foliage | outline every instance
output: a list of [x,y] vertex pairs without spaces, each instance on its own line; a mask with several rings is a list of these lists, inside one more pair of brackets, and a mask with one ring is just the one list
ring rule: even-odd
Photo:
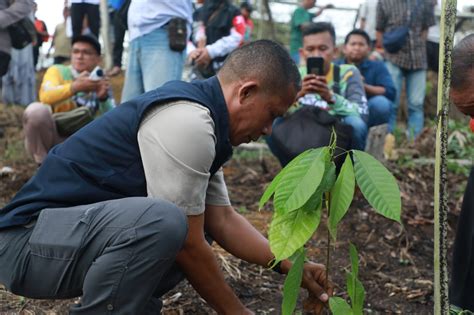
[[[336,240],[337,232],[337,226],[349,209],[354,194],[356,182],[364,196],[376,212],[390,219],[400,222],[401,205],[400,192],[395,179],[381,163],[365,152],[354,150],[347,152],[340,174],[336,177],[336,168],[333,161],[336,142],[335,133],[329,146],[305,151],[294,159],[276,175],[262,196],[259,205],[260,209],[272,196],[275,209],[269,231],[269,239],[271,250],[275,257],[275,263],[288,258],[294,262],[285,282],[284,295],[282,309],[282,314],[292,314],[296,305],[303,267],[304,247],[306,243],[316,231],[319,225],[324,204],[328,212],[328,219],[327,226],[332,237]],[[348,287],[348,292],[352,302],[351,312],[355,315],[362,314],[363,301],[365,293],[362,285],[358,279],[358,269],[357,254],[355,247],[351,246],[352,271],[347,275]],[[346,310],[345,305],[337,298],[331,301],[335,309]]]
[[331,297],[329,301],[330,308],[334,315],[340,315],[363,315],[363,304],[365,297],[365,290],[361,282],[358,278],[358,256],[357,251],[354,245],[350,244],[351,272],[347,272],[346,279],[347,289],[352,305],[349,305],[346,301],[341,298],[337,297]]

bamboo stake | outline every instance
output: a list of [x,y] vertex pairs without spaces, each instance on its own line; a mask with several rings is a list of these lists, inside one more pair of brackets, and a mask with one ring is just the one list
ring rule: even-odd
[[447,201],[447,160],[446,155],[447,151],[448,127],[449,93],[451,77],[451,57],[453,46],[454,31],[456,20],[456,12],[457,0],[442,0],[442,6],[440,28],[441,26],[439,71],[438,84],[437,107],[438,118],[436,136],[435,165],[434,216],[435,220],[434,235],[434,298],[435,303],[434,308],[434,314],[449,314],[448,283],[447,252],[447,216],[448,212]]
[[112,52],[109,33],[109,24],[108,5],[107,0],[100,0],[100,11],[101,27],[100,34],[102,38],[103,44],[103,51],[104,57],[105,69],[109,69],[112,68]]

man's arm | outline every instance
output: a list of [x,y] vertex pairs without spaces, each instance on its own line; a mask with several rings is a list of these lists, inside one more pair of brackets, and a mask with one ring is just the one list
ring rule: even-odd
[[368,96],[382,95],[385,94],[385,89],[383,86],[379,86],[367,84],[365,82],[364,87],[365,91]]
[[33,4],[32,0],[16,0],[7,8],[0,11],[0,29],[3,29],[27,16],[28,14],[32,12]]
[[188,216],[188,234],[182,249],[178,254],[176,261],[185,274],[188,280],[196,290],[209,304],[218,314],[251,314],[240,301],[226,282],[212,250],[210,246],[205,239],[203,231],[204,229],[204,214],[194,216]]
[[[239,214],[230,206],[218,206],[206,205],[206,210],[205,229],[221,247],[233,255],[246,261],[252,263],[268,268],[274,257],[272,253],[267,239],[248,222],[244,217]],[[324,266],[308,262],[304,267],[304,273],[302,286],[308,290],[312,296],[319,298],[323,302],[327,302],[328,296],[324,288],[327,283],[326,279]],[[284,260],[281,265],[282,273],[288,273],[292,263],[288,260]],[[330,286],[328,291],[331,292]]]

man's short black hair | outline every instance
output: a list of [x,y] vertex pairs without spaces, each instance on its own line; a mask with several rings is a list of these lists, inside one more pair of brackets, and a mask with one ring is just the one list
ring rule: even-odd
[[474,78],[474,58],[473,54],[474,50],[474,34],[470,34],[464,38],[454,47],[452,55],[451,87],[452,88],[458,90],[468,88],[470,84]]
[[270,40],[258,40],[249,43],[233,51],[227,58],[218,75],[220,79],[227,83],[238,80],[247,79],[258,79],[263,85],[263,90],[272,92],[286,91],[291,84],[297,92],[301,86],[301,78],[297,67],[287,51],[279,44]]
[[345,40],[344,44],[347,44],[349,41],[351,36],[354,35],[358,35],[363,37],[366,41],[368,46],[370,47],[371,45],[371,41],[369,35],[364,30],[360,29],[355,29],[350,32],[349,32],[345,38]]
[[87,35],[80,35],[73,38],[72,41],[71,45],[73,45],[77,42],[85,42],[91,45],[100,57],[101,53],[101,46],[99,42],[95,36],[91,34]]
[[245,9],[250,13],[252,13],[253,9],[252,5],[249,3],[245,1],[246,2],[242,2],[240,5],[240,9]]
[[304,27],[302,32],[303,38],[306,36],[320,33],[327,32],[330,34],[334,45],[335,45],[336,39],[336,35],[334,27],[332,23],[326,22],[315,22],[317,23],[312,23],[306,27]]

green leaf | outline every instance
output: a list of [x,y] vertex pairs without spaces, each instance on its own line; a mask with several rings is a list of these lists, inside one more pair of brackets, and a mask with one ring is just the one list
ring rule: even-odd
[[333,315],[353,315],[353,313],[348,303],[343,299],[339,297],[331,297],[329,300],[329,307]]
[[291,256],[297,249],[302,247],[311,237],[319,225],[321,216],[321,198],[315,195],[314,194],[303,207],[297,210],[282,214],[275,212],[268,232],[268,236],[271,250],[275,257],[275,261],[279,261],[285,259]]
[[337,235],[337,225],[342,219],[347,212],[353,199],[355,186],[355,177],[352,163],[349,153],[347,155],[335,184],[331,192],[329,219],[329,230],[335,241]]
[[297,254],[293,262],[293,264],[285,280],[284,285],[283,291],[282,314],[284,315],[288,314],[289,315],[293,314],[294,309],[295,309],[302,279],[303,271],[303,267],[305,259],[305,252],[303,248],[300,248],[297,252]]
[[346,277],[348,294],[351,300],[353,315],[363,315],[363,307],[365,296],[365,290],[362,283],[358,278],[358,268],[359,270],[358,261],[358,254],[356,249],[354,245],[350,244],[351,271],[351,273],[347,273]]
[[311,149],[302,153],[296,157],[289,163],[277,174],[269,185],[266,189],[259,202],[259,209],[262,209],[264,205],[271,197],[274,193],[278,184],[283,176],[284,172],[294,166],[291,166],[296,164],[307,155],[310,154],[313,149]]
[[307,155],[287,169],[278,184],[275,192],[274,205],[277,211],[285,213],[301,208],[309,199],[317,189],[320,183],[324,173],[325,162],[329,155],[329,150],[326,146],[322,148],[314,149]]
[[364,196],[376,212],[390,219],[392,219],[400,223],[401,205],[400,190],[394,177],[380,162],[370,155],[364,152],[356,150],[353,150],[354,160],[354,167],[356,180]]

